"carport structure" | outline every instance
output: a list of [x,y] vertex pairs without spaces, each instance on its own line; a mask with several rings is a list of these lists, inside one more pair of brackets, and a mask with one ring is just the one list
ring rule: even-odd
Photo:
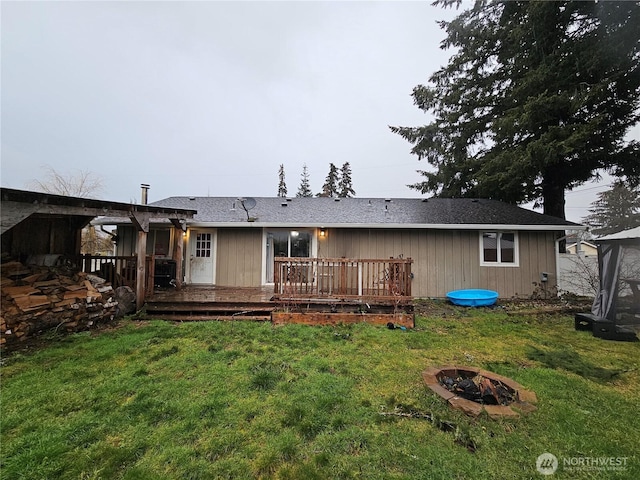
[[[129,218],[137,230],[136,293],[137,309],[141,308],[145,301],[145,280],[147,276],[146,255],[147,236],[151,220],[169,220],[173,226],[181,235],[186,229],[186,221],[196,214],[196,210],[153,206],[142,204],[133,204],[12,189],[2,187],[0,191],[1,197],[1,244],[2,252],[24,260],[30,255],[60,254],[66,256],[80,256],[81,238],[81,230],[95,218],[104,216],[108,217]],[[181,288],[182,271],[182,242],[176,242],[174,256],[178,270],[176,277],[176,287]]]

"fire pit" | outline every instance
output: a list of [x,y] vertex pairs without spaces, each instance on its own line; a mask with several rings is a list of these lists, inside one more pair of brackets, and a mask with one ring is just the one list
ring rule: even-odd
[[454,408],[459,409],[472,416],[479,416],[483,410],[492,418],[509,417],[518,417],[519,413],[527,413],[537,409],[531,404],[538,402],[535,393],[525,389],[518,383],[506,377],[488,371],[473,367],[446,366],[444,367],[431,367],[424,371],[422,375],[427,386],[435,393],[444,399]]

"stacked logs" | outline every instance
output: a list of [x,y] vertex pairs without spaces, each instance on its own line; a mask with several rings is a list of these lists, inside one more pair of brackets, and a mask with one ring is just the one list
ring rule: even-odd
[[70,267],[64,266],[53,267],[26,265],[16,261],[7,261],[1,265],[0,287],[1,291],[0,342],[2,346],[13,344],[52,329],[62,332],[81,331],[99,323],[114,319],[118,303],[115,299],[113,287],[103,279],[95,275],[74,271]]

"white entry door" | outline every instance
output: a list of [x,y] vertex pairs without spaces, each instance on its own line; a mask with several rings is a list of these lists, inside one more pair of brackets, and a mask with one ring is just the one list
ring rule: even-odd
[[190,239],[190,282],[196,284],[214,284],[214,259],[215,255],[214,244],[214,236],[212,232],[202,231],[192,231]]

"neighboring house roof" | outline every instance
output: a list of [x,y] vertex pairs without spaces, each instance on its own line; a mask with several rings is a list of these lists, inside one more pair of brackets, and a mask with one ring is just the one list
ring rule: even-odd
[[[582,246],[586,246],[595,249],[597,249],[597,246],[595,244],[585,241],[580,241],[580,245]],[[576,247],[579,244],[576,242],[572,243],[571,243],[566,246],[567,249]]]
[[[549,230],[580,229],[586,227],[555,217],[545,215],[513,205],[494,200],[461,198],[457,199],[434,198],[430,199],[410,198],[336,198],[316,197],[294,198],[272,197],[255,197],[255,206],[245,211],[242,200],[232,197],[185,197],[181,196],[163,199],[149,204],[158,207],[196,210],[197,214],[187,223],[191,226],[223,226],[247,227],[254,226],[343,227],[376,228],[382,225],[399,228],[446,228],[473,229],[493,227],[526,230]],[[250,201],[244,201],[248,207]]]
[[600,237],[596,239],[596,242],[607,241],[623,240],[627,240],[640,239],[640,227],[637,227],[620,232]]

